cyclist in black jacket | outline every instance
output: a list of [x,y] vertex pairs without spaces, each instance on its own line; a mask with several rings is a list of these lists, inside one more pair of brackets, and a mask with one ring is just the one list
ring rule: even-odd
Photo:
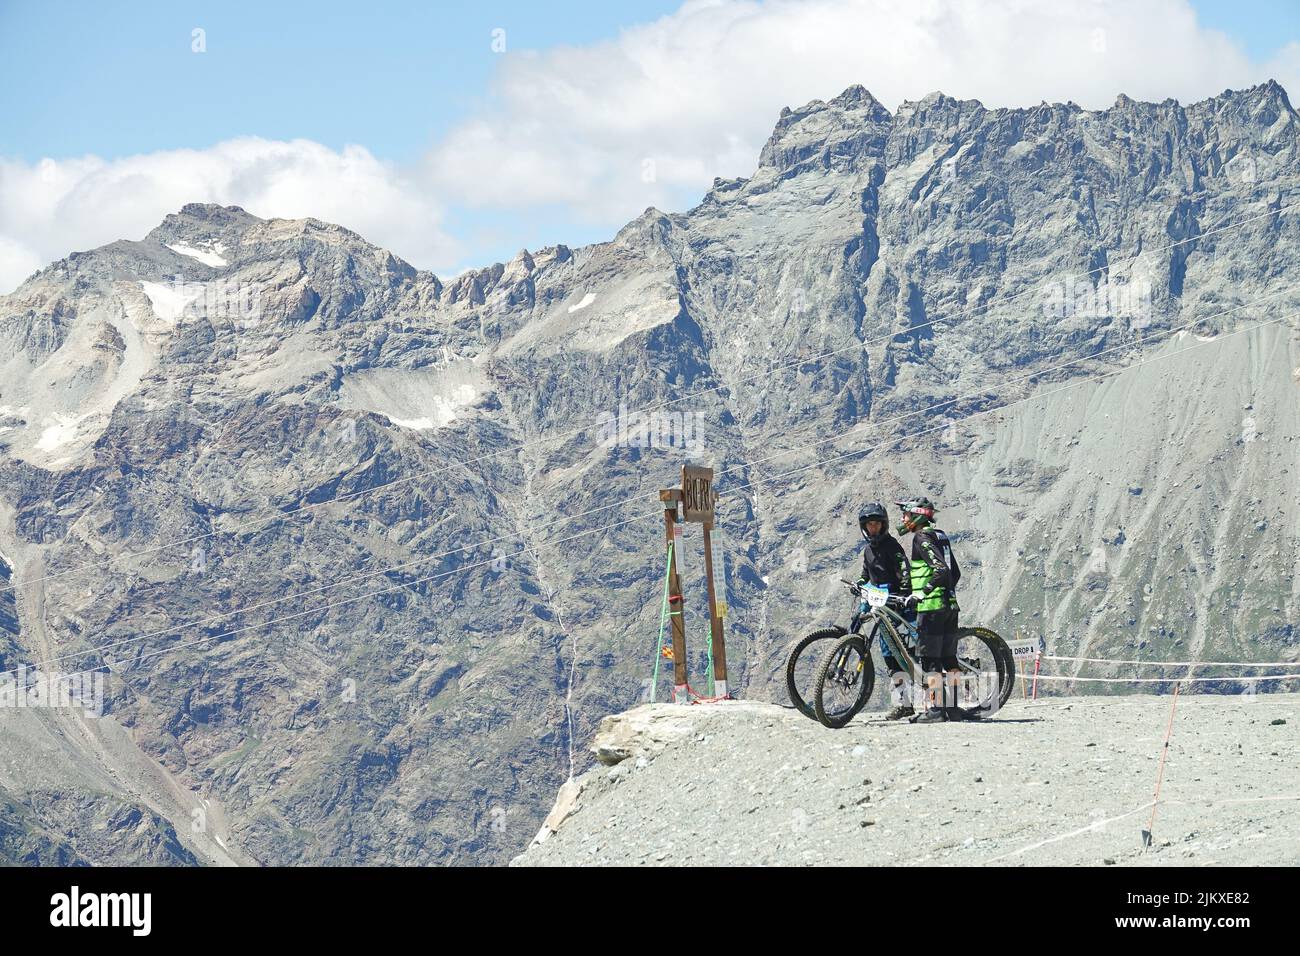
[[[859,583],[868,582],[878,587],[887,587],[891,594],[905,596],[911,592],[910,566],[903,548],[888,531],[888,515],[883,503],[873,502],[862,508],[859,517],[860,530],[865,541],[862,573]],[[884,661],[890,673],[892,710],[887,714],[887,719],[896,720],[911,716],[914,712],[911,680],[899,662],[888,653],[883,637],[880,642]],[[911,620],[916,612],[909,609],[903,613]]]

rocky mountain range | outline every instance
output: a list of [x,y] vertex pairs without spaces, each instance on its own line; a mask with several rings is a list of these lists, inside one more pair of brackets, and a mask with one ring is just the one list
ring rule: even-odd
[[[0,707],[0,862],[405,864],[507,862],[528,843],[601,718],[649,696],[663,582],[663,526],[657,497],[687,458],[716,468],[731,689],[741,697],[780,702],[785,646],[813,625],[845,616],[839,577],[856,569],[858,505],[923,492],[934,498],[964,566],[962,613],[1014,637],[1042,636],[1054,655],[1132,660],[1294,660],[1300,652],[1300,460],[1298,118],[1284,91],[1274,82],[1189,105],[1119,100],[1107,111],[1062,104],[999,110],[937,94],[887,110],[862,87],[782,113],[750,179],[721,180],[687,213],[648,210],[604,244],[543,249],[444,281],[335,224],[260,218],[240,208],[189,204],[148,234],[63,258],[0,299],[0,692],[37,685],[39,672],[103,674],[102,707]],[[682,545],[693,680],[702,681],[705,621],[699,536],[687,527]],[[1081,678],[1133,676],[1133,667],[1059,661],[1053,692],[1124,690]],[[1155,677],[1228,673],[1202,666],[1156,669]]]

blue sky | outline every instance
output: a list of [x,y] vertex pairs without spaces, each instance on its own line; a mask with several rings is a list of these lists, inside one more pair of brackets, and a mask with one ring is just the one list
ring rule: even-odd
[[1223,31],[1243,43],[1248,52],[1258,59],[1265,59],[1275,53],[1289,41],[1300,39],[1300,0],[1195,0],[1192,5],[1206,26]]
[[[1010,0],[938,0],[935,17],[902,0],[694,0],[690,3],[490,2],[446,6],[397,2],[341,3],[36,2],[0,0],[0,293],[52,258],[121,236],[136,238],[184,199],[241,203],[260,215],[315,215],[340,221],[416,263],[445,274],[508,257],[521,247],[604,239],[647,206],[688,209],[716,176],[748,175],[781,107],[833,96],[851,82],[862,82],[890,106],[936,89],[999,106],[1068,99],[1102,109],[1121,91],[1139,98],[1198,98],[1274,76],[1300,87],[1300,0],[1045,0],[1031,16]],[[204,30],[205,51],[192,51],[193,29]]]
[[[348,143],[364,143],[375,153],[398,161],[413,159],[444,129],[480,103],[499,55],[492,51],[493,29],[505,29],[506,51],[586,43],[616,34],[622,25],[672,11],[679,3],[489,2],[455,5],[338,2],[323,0],[306,5],[259,2],[26,2],[0,1],[0,88],[8,92],[0,134],[0,153],[32,160],[92,152],[109,158],[176,146],[199,146],[246,133],[278,139],[307,138],[338,148]],[[196,26],[205,30],[206,54],[193,55],[191,33]]]
[[[399,161],[415,159],[441,131],[481,104],[498,57],[492,50],[493,29],[505,29],[506,52],[583,44],[616,35],[621,28],[673,12],[681,3],[655,0],[621,3],[552,0],[546,3],[487,2],[459,5],[315,2],[308,6],[259,2],[30,2],[7,0],[0,4],[0,90],[6,90],[0,154],[30,160],[92,152],[109,158],[181,146],[197,147],[245,133],[279,139],[308,138],[336,148],[360,142],[379,155]],[[1300,36],[1300,0],[1196,0],[1192,4],[1204,24],[1232,35],[1261,60]],[[191,30],[206,30],[207,55],[192,54]]]

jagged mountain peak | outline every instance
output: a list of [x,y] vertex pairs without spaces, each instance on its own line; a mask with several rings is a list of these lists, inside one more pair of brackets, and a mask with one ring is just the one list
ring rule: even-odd
[[854,85],[829,102],[814,100],[797,109],[784,108],[768,140],[761,150],[758,165],[760,169],[787,170],[802,164],[825,148],[830,148],[841,157],[858,152],[875,136],[875,131],[888,125],[892,118],[888,110],[863,87]]
[[884,109],[883,105],[861,84],[854,84],[829,101],[829,105],[845,109],[876,111],[877,108]]
[[1111,107],[1096,112],[1100,115],[1110,114],[1154,116],[1164,114],[1195,116],[1206,115],[1236,115],[1255,124],[1270,126],[1281,114],[1296,116],[1285,89],[1274,79],[1241,90],[1225,89],[1222,93],[1186,104],[1172,97],[1159,102],[1138,100],[1120,92]]
[[917,101],[904,100],[900,105],[898,112],[912,113],[920,109],[929,110],[946,107],[964,107],[968,106],[980,109],[985,108],[981,102],[976,99],[961,100],[936,89]]
[[1257,103],[1273,103],[1284,107],[1288,110],[1292,109],[1288,94],[1284,87],[1276,79],[1270,78],[1264,82],[1242,90],[1235,91],[1228,89],[1214,99],[1225,100],[1245,100]]
[[616,234],[614,242],[621,245],[641,246],[647,244],[661,244],[667,241],[668,237],[674,228],[674,216],[652,206],[646,208],[641,215],[627,224]]
[[178,212],[168,214],[158,228],[163,229],[178,229],[194,224],[210,228],[226,228],[232,226],[247,227],[265,221],[236,205],[223,205],[212,203],[187,203]]
[[419,281],[430,283],[436,293],[442,286],[435,275],[418,269],[345,226],[311,217],[294,219],[257,217],[238,206],[192,203],[168,215],[141,240],[117,240],[89,250],[71,253],[34,274],[3,300],[25,301],[47,286],[106,290],[111,282],[159,283],[182,281],[207,281],[221,275],[234,277],[242,268],[257,271],[260,264],[297,260],[305,277],[315,276],[318,282],[333,282],[346,275],[373,276],[389,287]]
[[[889,111],[863,86],[855,84],[828,102],[816,98],[797,108],[783,107],[768,144],[779,141],[786,132],[810,117],[817,117],[829,128],[859,122],[888,123],[932,117],[950,112],[975,113],[1024,114],[1046,110],[1073,113],[1085,112],[1078,104],[1072,101],[1062,103],[1044,101],[1031,107],[1001,107],[992,111],[977,98],[959,99],[936,89],[918,100],[903,100],[893,112]],[[1138,100],[1120,92],[1109,110],[1096,111],[1104,114],[1110,110],[1124,111],[1191,110],[1207,106],[1249,106],[1272,105],[1284,112],[1293,112],[1288,93],[1274,78],[1251,87],[1237,90],[1228,89],[1221,94],[1183,106],[1177,99],[1169,98],[1159,102]]]

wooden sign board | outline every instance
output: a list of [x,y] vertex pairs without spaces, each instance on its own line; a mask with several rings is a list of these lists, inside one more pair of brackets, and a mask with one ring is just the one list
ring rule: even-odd
[[713,468],[683,464],[681,481],[683,520],[687,522],[700,523],[711,526],[714,522],[714,508],[717,496],[712,488]]

